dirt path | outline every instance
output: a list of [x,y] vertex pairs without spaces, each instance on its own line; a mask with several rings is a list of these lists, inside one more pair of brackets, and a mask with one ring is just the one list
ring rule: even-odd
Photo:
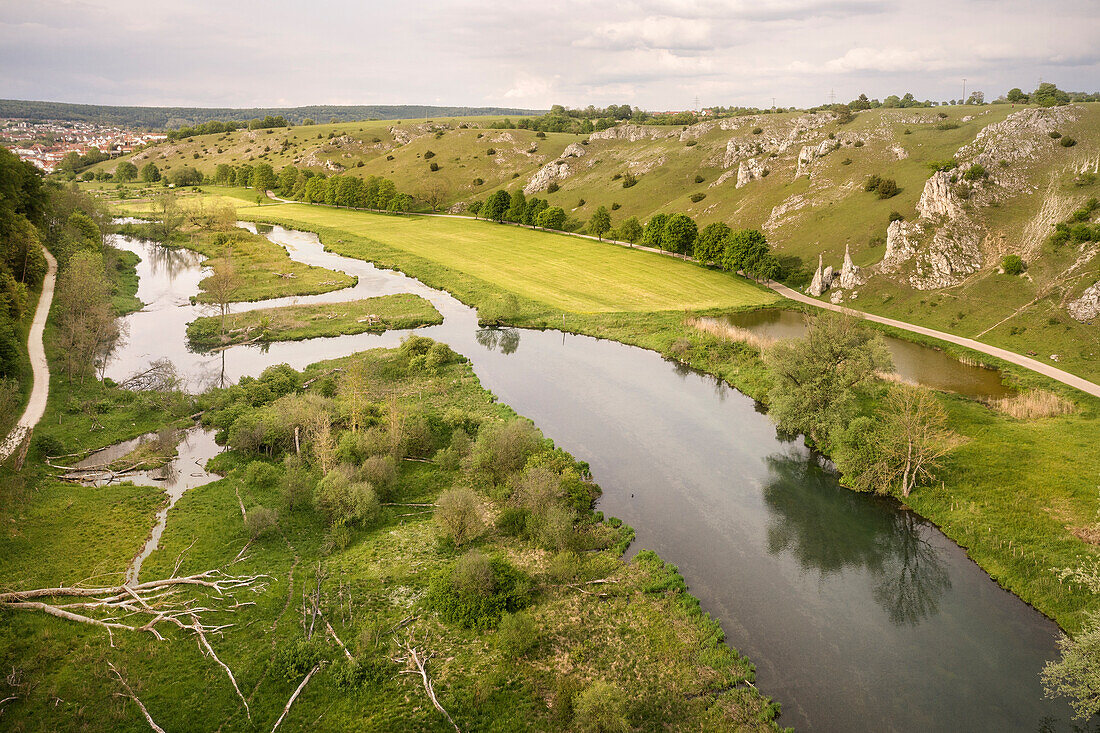
[[30,398],[22,416],[16,425],[0,445],[0,463],[4,462],[20,445],[23,440],[43,416],[48,399],[50,375],[43,342],[44,330],[52,302],[56,278],[57,262],[50,252],[43,247],[43,252],[47,260],[48,270],[43,282],[42,290],[28,336],[28,352],[32,367],[33,384]]
[[798,292],[777,283],[770,283],[769,287],[787,298],[825,309],[848,314],[871,321],[899,328],[908,331],[928,336],[976,350],[1032,370],[1092,395],[1100,398],[1100,385],[1064,371],[1050,365],[1013,352],[970,339],[901,321],[850,309],[839,305],[821,301]]
[[[997,347],[974,340],[906,322],[875,315],[812,298],[778,283],[767,283],[768,287],[786,298],[824,309],[848,314],[871,321],[939,339],[976,350],[1037,372],[1094,396],[1100,397],[1100,385],[1037,360]],[[553,230],[552,233],[568,235],[623,246],[690,261],[692,257],[610,239],[597,240],[595,236]],[[468,216],[434,213],[419,213],[413,215],[463,219],[470,220]],[[281,203],[296,204],[305,203],[279,198],[269,190],[268,196]],[[542,229],[510,222],[502,223],[527,228]]]

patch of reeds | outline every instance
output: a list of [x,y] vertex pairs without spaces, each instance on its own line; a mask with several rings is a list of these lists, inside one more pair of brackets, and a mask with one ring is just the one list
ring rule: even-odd
[[1047,390],[1037,389],[1023,392],[1014,396],[990,400],[989,403],[992,408],[1011,417],[1019,419],[1036,419],[1069,414],[1075,411],[1075,403],[1053,392]]
[[693,317],[686,320],[686,325],[713,336],[724,339],[739,342],[763,350],[775,343],[776,339],[756,333],[744,328],[710,318],[699,318]]

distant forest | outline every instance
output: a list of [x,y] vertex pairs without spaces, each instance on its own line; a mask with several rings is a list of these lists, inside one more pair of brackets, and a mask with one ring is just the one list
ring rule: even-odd
[[544,110],[492,107],[453,107],[414,105],[359,105],[353,106],[319,105],[299,107],[261,108],[144,107],[111,106],[16,100],[0,100],[0,118],[17,118],[33,120],[50,119],[93,122],[102,124],[153,129],[174,129],[209,121],[247,120],[269,116],[282,116],[292,124],[300,124],[309,117],[318,123],[355,121],[369,119],[393,120],[438,117],[541,114]]

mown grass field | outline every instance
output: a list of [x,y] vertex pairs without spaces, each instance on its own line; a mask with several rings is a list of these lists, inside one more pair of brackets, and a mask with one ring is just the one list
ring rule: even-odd
[[255,341],[263,342],[295,340],[398,329],[409,329],[443,322],[443,318],[429,302],[416,295],[404,293],[333,304],[296,305],[232,313],[226,317],[224,335],[220,316],[199,317],[188,326],[188,339],[193,346],[204,348]]
[[[583,239],[491,223],[437,217],[389,216],[296,204],[258,210],[240,209],[241,216],[313,230],[325,229],[384,244],[555,309],[576,313],[627,311],[638,312],[761,305],[775,301],[779,297],[743,279],[659,255]],[[324,238],[326,243],[342,253],[369,259],[352,238],[343,243]]]

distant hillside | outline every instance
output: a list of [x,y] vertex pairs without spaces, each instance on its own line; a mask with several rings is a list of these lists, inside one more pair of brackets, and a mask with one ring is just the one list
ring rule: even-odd
[[[203,135],[154,146],[127,157],[139,167],[153,161],[163,172],[189,165],[212,177],[218,165],[271,164],[276,171],[289,165],[327,175],[384,176],[422,202],[434,200],[456,213],[497,189],[522,190],[563,208],[577,227],[605,205],[616,227],[632,215],[644,222],[657,213],[686,213],[703,226],[713,222],[763,230],[788,269],[788,283],[805,289],[821,259],[839,273],[847,253],[852,263],[823,295],[835,302],[972,337],[1022,353],[1033,352],[1077,373],[1100,377],[1100,206],[1088,203],[1100,197],[1100,103],[1084,103],[1046,109],[1008,105],[866,110],[845,121],[831,112],[764,114],[704,121],[688,126],[622,124],[586,135],[489,128],[499,117],[361,122]],[[1023,275],[1005,274],[1002,266],[1009,255],[1022,259]],[[866,190],[873,177],[890,181],[886,190]],[[94,165],[93,172],[112,172],[118,160]]]
[[299,124],[308,117],[318,122],[344,122],[373,119],[392,120],[419,118],[491,115],[537,115],[544,111],[513,108],[483,107],[452,107],[417,105],[315,105],[299,107],[245,108],[159,107],[136,107],[75,104],[56,102],[13,100],[0,100],[0,117],[36,120],[56,119],[157,129],[173,129],[212,120],[247,120],[268,116],[282,116],[293,124]]

